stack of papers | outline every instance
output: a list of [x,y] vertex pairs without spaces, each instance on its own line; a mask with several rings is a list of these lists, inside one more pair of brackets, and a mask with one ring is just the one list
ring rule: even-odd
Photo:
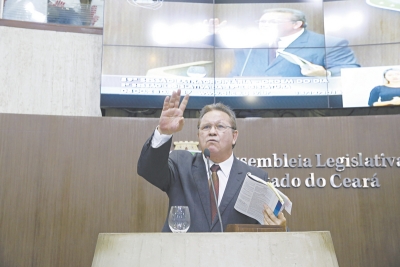
[[289,198],[280,191],[274,187],[272,183],[265,181],[258,177],[251,174],[252,173],[247,173],[245,180],[243,184],[236,203],[235,204],[234,208],[238,211],[244,214],[257,220],[260,224],[264,225],[264,219],[263,212],[265,203],[273,210],[275,217],[284,209],[290,214],[291,214],[292,203]]

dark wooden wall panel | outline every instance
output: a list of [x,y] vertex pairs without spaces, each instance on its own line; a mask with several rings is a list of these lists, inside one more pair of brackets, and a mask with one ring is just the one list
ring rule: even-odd
[[[99,232],[158,232],[165,221],[167,201],[165,194],[145,181],[136,174],[136,165],[142,145],[157,125],[157,119],[77,117],[0,114],[0,267],[40,266],[90,266]],[[400,244],[400,235],[397,225],[400,220],[399,202],[400,174],[398,167],[386,168],[350,168],[342,172],[342,177],[370,177],[377,172],[382,188],[374,189],[331,188],[328,178],[337,171],[330,168],[315,168],[315,153],[321,153],[323,157],[355,156],[359,151],[365,157],[383,153],[387,156],[400,157],[399,125],[400,115],[383,116],[311,118],[239,119],[238,124],[240,135],[235,151],[237,157],[255,158],[270,157],[276,152],[281,158],[284,152],[290,157],[311,158],[314,168],[267,168],[270,177],[283,177],[287,172],[291,178],[299,177],[303,184],[298,188],[286,188],[282,189],[294,202],[292,215],[287,215],[288,224],[292,231],[310,231],[327,230],[331,232],[340,266],[400,266],[400,256],[397,251]],[[196,119],[187,119],[184,130],[174,136],[174,140],[197,140]],[[324,177],[328,183],[324,188],[305,188],[304,181],[313,171],[315,178]]]

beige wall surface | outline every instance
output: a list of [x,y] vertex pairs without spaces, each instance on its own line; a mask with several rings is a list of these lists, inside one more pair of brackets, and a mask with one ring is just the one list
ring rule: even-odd
[[[400,28],[394,25],[400,25],[400,17],[399,13],[400,7],[396,1],[377,1],[355,0],[349,0],[347,1],[326,1],[324,4],[325,34],[340,37],[349,40],[351,45],[366,45],[379,44],[400,43]],[[375,6],[367,5],[368,1],[376,5]],[[378,7],[380,3],[382,6]]]
[[[157,232],[162,228],[167,212],[168,200],[165,194],[136,174],[136,166],[142,145],[157,125],[159,119],[51,116],[0,114],[0,267],[34,266],[91,266],[97,239],[99,233]],[[398,225],[400,218],[399,204],[400,170],[396,163],[399,156],[400,115],[383,115],[377,116],[332,117],[328,118],[266,118],[238,119],[239,139],[234,153],[237,158],[273,158],[273,153],[280,157],[309,159],[313,167],[307,168],[293,167],[265,168],[271,178],[298,177],[301,182],[300,187],[279,188],[293,200],[292,215],[285,214],[291,231],[330,231],[340,266],[370,267],[379,266],[400,266],[400,256],[398,252],[400,237]],[[328,158],[355,157],[362,152],[362,157],[395,157],[395,164],[392,168],[386,161],[387,167],[348,167],[341,172],[329,167],[317,167],[316,154],[320,154],[324,163]],[[343,182],[344,178],[370,178],[376,173],[381,187],[350,188],[333,188],[329,181],[331,176],[336,173],[341,175],[341,179],[335,178],[335,183]],[[174,140],[196,140],[196,119],[187,119],[183,131],[174,135]],[[314,173],[315,181],[322,176],[326,181],[325,187],[305,187],[305,179]]]
[[0,56],[1,60],[0,69],[0,112],[7,113],[42,114],[88,116],[101,116],[100,107],[101,54],[102,50],[102,36],[98,35],[24,29],[0,26]]

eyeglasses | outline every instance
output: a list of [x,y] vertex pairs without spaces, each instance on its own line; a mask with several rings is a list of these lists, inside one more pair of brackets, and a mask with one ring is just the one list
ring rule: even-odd
[[210,124],[204,124],[206,125],[201,125],[197,128],[201,131],[204,132],[209,132],[213,126],[215,128],[217,132],[222,133],[226,131],[229,128],[233,130],[237,130],[234,127],[228,126],[221,124],[214,125]]
[[276,19],[272,19],[270,20],[257,20],[256,22],[260,24],[278,24],[290,22],[295,22],[297,21],[289,20],[284,20]]

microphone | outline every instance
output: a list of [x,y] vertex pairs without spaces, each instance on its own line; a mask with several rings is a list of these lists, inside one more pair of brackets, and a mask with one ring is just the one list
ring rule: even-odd
[[209,175],[211,182],[212,189],[214,197],[214,198],[216,205],[217,212],[220,223],[221,228],[221,232],[223,232],[223,226],[221,217],[219,209],[218,202],[216,195],[215,189],[212,177],[212,173],[211,172],[209,160],[210,160],[210,152],[208,148],[206,148],[203,153],[204,155],[207,159],[207,164]]
[[239,77],[243,76],[243,73],[245,69],[247,66],[248,61],[251,54],[253,50],[253,48],[251,48],[248,53],[247,55],[244,63],[239,76],[241,76]]

